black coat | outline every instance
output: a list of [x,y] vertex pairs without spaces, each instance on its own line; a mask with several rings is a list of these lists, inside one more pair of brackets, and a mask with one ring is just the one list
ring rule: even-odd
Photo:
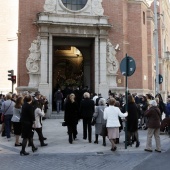
[[132,132],[134,132],[138,130],[138,109],[135,103],[128,103],[128,110],[127,125],[127,131]]
[[80,112],[82,116],[82,118],[92,118],[93,117],[94,109],[94,105],[95,107],[94,101],[88,98],[86,98],[82,100],[80,104]]
[[28,138],[32,137],[32,127],[34,120],[35,122],[34,109],[32,104],[29,104],[25,102],[22,107],[21,116],[20,120],[22,125],[22,138]]
[[78,124],[79,114],[78,110],[79,112],[79,110],[77,102],[73,102],[73,104],[71,101],[67,101],[65,104],[65,110],[64,121],[65,121],[67,125],[73,125]]

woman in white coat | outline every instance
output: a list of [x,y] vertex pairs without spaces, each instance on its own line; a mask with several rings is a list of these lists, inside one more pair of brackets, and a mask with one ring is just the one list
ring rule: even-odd
[[38,103],[36,100],[36,102],[34,105],[35,112],[34,110],[35,118],[35,130],[37,133],[38,134],[41,146],[46,146],[49,144],[44,143],[44,139],[45,140],[47,139],[43,137],[42,130],[41,118],[44,116],[45,116],[44,109],[44,105],[40,105],[42,104],[38,101]]
[[120,110],[119,108],[114,106],[116,101],[114,98],[111,98],[109,101],[109,107],[105,108],[104,113],[104,119],[107,120],[106,126],[107,128],[108,133],[108,137],[112,145],[111,151],[115,151],[117,148],[114,142],[114,139],[119,138],[119,127],[121,126],[119,121],[119,117],[127,117],[128,115],[128,113],[127,112],[123,114]]

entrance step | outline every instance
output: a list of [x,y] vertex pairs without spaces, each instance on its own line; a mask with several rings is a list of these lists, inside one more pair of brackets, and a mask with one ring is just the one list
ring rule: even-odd
[[64,119],[64,111],[60,111],[58,114],[56,111],[53,111],[50,117],[50,119]]

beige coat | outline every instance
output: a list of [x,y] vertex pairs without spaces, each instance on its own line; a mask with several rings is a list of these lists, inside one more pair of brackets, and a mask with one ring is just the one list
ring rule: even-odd
[[34,112],[35,116],[35,128],[41,128],[42,127],[40,122],[41,116],[42,118],[45,114],[44,115],[44,110],[43,109],[41,110],[40,108],[36,108]]

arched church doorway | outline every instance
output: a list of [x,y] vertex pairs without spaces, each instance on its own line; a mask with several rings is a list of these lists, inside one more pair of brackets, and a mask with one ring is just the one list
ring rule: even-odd
[[[53,94],[60,88],[63,93],[64,99],[67,95],[68,91],[73,92],[77,89],[81,89],[85,86],[88,86],[90,91],[94,91],[94,39],[78,38],[55,37],[53,39],[53,73],[52,84]],[[53,110],[56,110],[55,104],[54,95],[53,98]]]

